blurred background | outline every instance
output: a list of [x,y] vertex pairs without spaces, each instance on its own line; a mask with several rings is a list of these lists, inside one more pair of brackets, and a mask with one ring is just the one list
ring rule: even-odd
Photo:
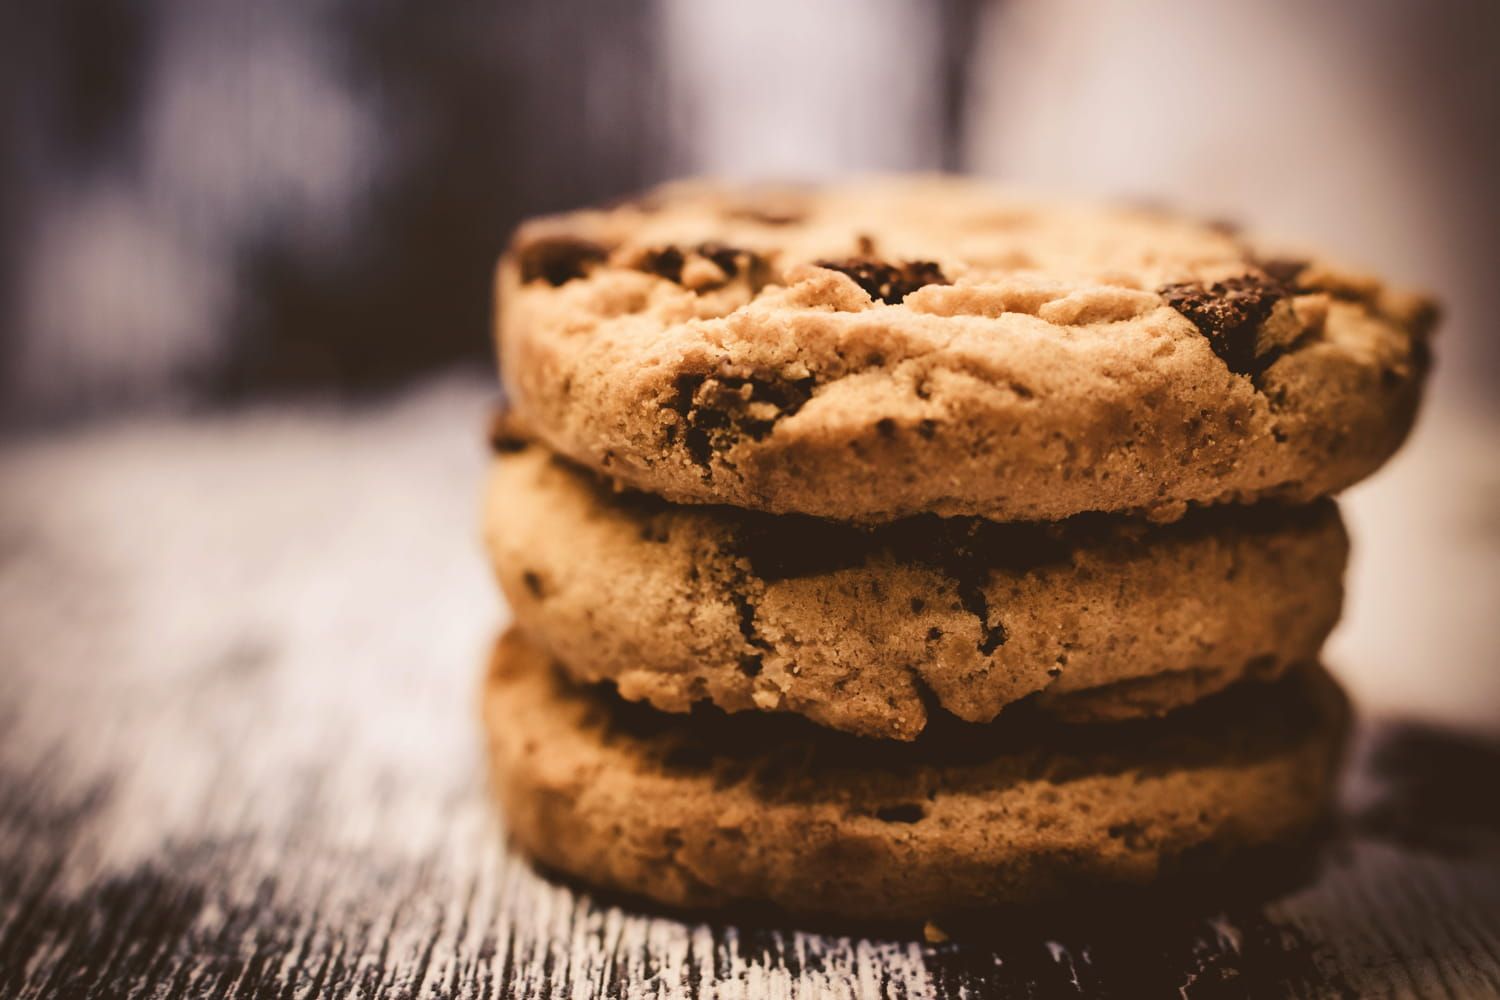
[[[1326,249],[1333,256],[1437,293],[1447,306],[1430,406],[1411,448],[1349,507],[1362,542],[1349,617],[1335,648],[1373,701],[1483,721],[1500,717],[1495,553],[1500,545],[1500,339],[1494,332],[1500,165],[1500,3],[1390,0],[1087,3],[1082,0],[756,0],[511,0],[505,4],[200,0],[63,0],[7,12],[0,48],[0,404],[11,485],[33,474],[19,457],[62,435],[281,405],[379,408],[443,385],[434,434],[468,435],[489,387],[490,268],[515,222],[693,172],[796,179],[902,169],[969,171],[1058,192],[1148,198]],[[157,460],[145,444],[115,461]]]

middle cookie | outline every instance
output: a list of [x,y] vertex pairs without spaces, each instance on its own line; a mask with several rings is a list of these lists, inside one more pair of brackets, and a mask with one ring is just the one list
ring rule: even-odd
[[682,507],[640,494],[619,494],[538,446],[509,440],[498,447],[485,508],[485,537],[518,626],[580,681],[614,681],[623,697],[680,713],[705,700],[728,710],[787,710],[841,731],[908,741],[922,731],[934,706],[981,724],[1020,699],[1071,721],[1111,720],[1165,713],[1245,678],[1270,679],[1291,664],[1312,661],[1339,616],[1347,540],[1335,505],[1206,508],[1170,525],[1152,526],[1102,516],[1043,526],[921,516],[868,530],[799,516],[774,516],[721,507]]

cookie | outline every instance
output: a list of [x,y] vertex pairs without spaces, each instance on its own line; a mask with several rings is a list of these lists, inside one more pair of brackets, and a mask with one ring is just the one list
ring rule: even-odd
[[1299,503],[1339,491],[1377,468],[1405,438],[1417,407],[1435,311],[1430,302],[1314,260],[1270,255],[1229,230],[1150,209],[1043,203],[1008,195],[977,182],[927,177],[755,195],[702,185],[670,187],[616,207],[537,220],[520,228],[497,271],[499,356],[509,400],[550,447],[629,486],[669,498],[872,523],[924,512],[1001,520],[1058,520],[1089,511],[1136,512],[1167,522],[1194,505],[1276,499]]
[[1292,663],[1313,661],[1340,612],[1347,539],[1332,500],[1298,508],[1216,508],[1196,511],[1175,524],[1156,526],[1098,515],[1051,526],[922,517],[870,528],[719,507],[674,505],[641,494],[620,494],[540,447],[507,438],[495,460],[486,501],[485,532],[497,573],[519,627],[581,680],[613,680],[625,697],[679,713],[704,700],[728,710],[787,710],[834,728],[873,737],[913,739],[938,707],[971,722],[986,722],[1022,698],[1064,719],[1095,720],[1161,714],[1245,677],[1270,678]]
[[485,709],[495,784],[512,839],[545,865],[606,889],[622,891],[675,907],[708,908],[759,901],[796,913],[910,921],[992,905],[1042,902],[1113,886],[1148,885],[1199,865],[1223,873],[1239,853],[1298,838],[1320,821],[1335,777],[1348,709],[1336,684],[1318,667],[1295,670],[1273,685],[1244,685],[1163,720],[1082,726],[1001,727],[993,733],[954,721],[911,744],[871,741],[829,732],[790,716],[667,715],[615,698],[608,689],[566,684],[541,652],[513,632],[499,641],[486,685]]

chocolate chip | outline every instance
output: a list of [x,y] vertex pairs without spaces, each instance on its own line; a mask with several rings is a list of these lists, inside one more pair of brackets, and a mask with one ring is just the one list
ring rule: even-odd
[[555,287],[575,279],[585,277],[592,268],[607,259],[608,249],[593,241],[568,234],[555,234],[528,238],[519,236],[514,249],[523,283],[544,280]]
[[[780,419],[798,412],[811,396],[815,385],[814,378],[790,379],[778,376],[756,374],[751,376],[686,374],[677,378],[671,406],[686,425],[683,444],[693,461],[706,469],[713,454],[731,448],[741,437],[759,441],[769,434]],[[769,416],[758,406],[752,413],[752,404],[770,404],[772,412]]]
[[732,279],[737,276],[740,270],[740,261],[742,257],[748,260],[753,256],[750,252],[717,243],[703,243],[697,249],[697,253],[710,260],[723,271],[727,278]]
[[672,245],[646,250],[636,262],[637,269],[657,275],[678,284],[682,284],[684,267],[690,255],[700,257],[713,263],[724,274],[726,282],[744,273],[748,275],[754,288],[758,290],[766,282],[768,269],[765,259],[755,252],[715,242],[705,242],[686,249]]
[[934,261],[909,261],[898,264],[885,263],[864,257],[856,257],[841,261],[819,260],[816,266],[838,271],[851,278],[874,300],[878,299],[888,304],[898,304],[911,292],[930,284],[949,284],[948,280]]
[[685,258],[683,252],[674,245],[661,248],[648,250],[642,257],[638,265],[640,270],[660,276],[675,283],[680,283]]
[[1277,302],[1287,295],[1286,285],[1264,273],[1252,273],[1208,284],[1197,282],[1169,284],[1158,290],[1168,304],[1189,319],[1207,339],[1211,348],[1233,372],[1251,376],[1259,374],[1274,358],[1274,353],[1258,359],[1256,355],[1257,332]]
[[531,570],[525,570],[522,575],[522,579],[526,588],[533,598],[540,600],[544,598],[545,594],[543,584],[539,575],[535,572]]

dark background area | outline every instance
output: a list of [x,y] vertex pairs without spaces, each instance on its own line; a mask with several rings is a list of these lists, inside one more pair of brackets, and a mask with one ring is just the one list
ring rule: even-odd
[[491,261],[518,218],[621,193],[658,176],[662,126],[652,116],[656,58],[645,5],[526,2],[482,5],[155,3],[71,1],[11,14],[6,46],[3,267],[9,414],[44,420],[177,395],[198,399],[284,388],[383,386],[443,363],[484,356]]

